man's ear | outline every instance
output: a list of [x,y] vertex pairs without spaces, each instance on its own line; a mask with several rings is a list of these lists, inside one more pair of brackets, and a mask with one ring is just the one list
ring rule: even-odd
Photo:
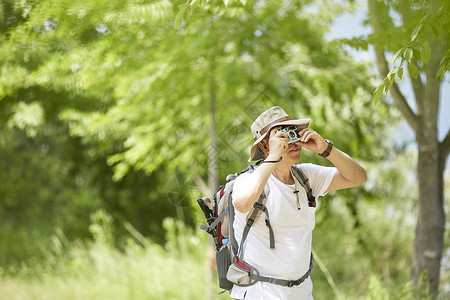
[[268,147],[264,144],[265,143],[262,140],[259,144],[258,142],[258,146],[263,153],[266,154],[270,151],[269,150]]

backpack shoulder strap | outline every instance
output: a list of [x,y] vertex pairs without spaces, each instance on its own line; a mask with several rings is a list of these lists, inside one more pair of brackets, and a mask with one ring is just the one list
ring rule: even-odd
[[[266,214],[265,224],[268,228],[269,232],[270,244],[270,248],[275,248],[274,234],[269,219],[269,215],[268,211],[266,207],[267,197],[270,191],[268,186],[266,185],[257,202],[254,203],[246,218],[247,222],[244,228],[240,244],[238,248],[238,252],[237,256],[242,258],[243,254],[243,245],[246,239],[250,229],[254,222],[258,220],[263,212]],[[239,173],[239,175],[245,173],[251,173],[262,163],[260,161],[251,165],[244,170]],[[232,222],[230,222],[230,236],[233,235],[232,242],[233,247],[237,246],[234,236],[234,231],[232,227]],[[232,206],[229,206],[229,211],[232,212]],[[234,222],[234,213],[232,219]]]
[[239,247],[238,258],[243,259],[243,246],[246,239],[248,235],[250,229],[254,223],[260,216],[263,211],[266,215],[265,223],[268,228],[269,232],[270,246],[271,249],[275,248],[274,234],[269,219],[269,214],[265,204],[267,201],[267,197],[265,192],[263,191],[260,196],[257,202],[254,203],[250,211],[247,215],[247,222],[244,228],[241,240]]
[[309,183],[309,179],[301,169],[299,165],[296,165],[291,167],[292,174],[294,175],[298,182],[302,185],[305,190],[307,194],[308,202],[309,207],[316,207],[316,202],[315,198],[312,193],[312,190]]

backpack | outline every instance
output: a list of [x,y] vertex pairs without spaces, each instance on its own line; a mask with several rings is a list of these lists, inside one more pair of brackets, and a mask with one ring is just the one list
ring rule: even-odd
[[[309,275],[313,266],[313,257],[311,252],[310,266],[307,273],[297,280],[287,280],[261,276],[257,270],[243,260],[243,246],[251,227],[261,216],[264,212],[266,218],[265,221],[268,231],[271,249],[275,248],[275,239],[272,228],[270,224],[268,211],[265,205],[267,201],[267,196],[270,192],[267,185],[247,215],[247,223],[244,228],[240,244],[238,245],[234,235],[233,223],[234,221],[234,208],[232,204],[232,195],[234,183],[234,179],[243,173],[252,172],[263,162],[261,160],[238,173],[228,175],[226,179],[226,184],[220,187],[220,189],[213,197],[213,201],[206,197],[196,200],[205,215],[208,226],[202,224],[199,228],[212,235],[215,246],[216,261],[219,283],[219,287],[225,290],[221,293],[232,290],[233,284],[241,286],[248,286],[252,285],[258,281],[263,281],[290,287],[302,283]],[[291,169],[296,180],[302,185],[306,192],[308,199],[308,203],[310,207],[316,207],[316,202],[309,184],[308,179],[299,166],[292,166]]]

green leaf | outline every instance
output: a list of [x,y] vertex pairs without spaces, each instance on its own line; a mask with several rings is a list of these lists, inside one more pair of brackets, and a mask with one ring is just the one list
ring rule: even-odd
[[181,4],[180,9],[175,18],[174,25],[174,29],[179,29],[181,27],[182,21],[187,9],[187,7],[186,5],[182,5]]
[[431,56],[431,49],[429,43],[425,43],[422,48],[421,51],[421,59],[425,64],[429,64],[428,63]]
[[426,15],[420,20],[419,24],[423,24],[429,19],[430,15],[426,14],[428,15]]
[[445,72],[448,71],[448,70],[450,66],[447,64],[445,65],[441,65],[441,66],[438,71],[436,77],[436,78],[440,77],[441,82],[444,78]]
[[399,69],[397,73],[398,77],[402,80],[403,72],[403,67],[399,67]]
[[419,24],[414,30],[411,36],[411,41],[414,41],[417,37],[423,24]]
[[423,29],[422,28],[423,36],[430,38],[428,37],[431,37],[434,33],[434,31],[432,27],[428,24],[427,23]]
[[419,70],[417,66],[413,63],[409,63],[408,66],[408,68],[410,76],[414,78],[414,79],[418,79],[417,78],[419,74]]
[[384,90],[385,93],[387,94],[389,91],[393,83],[393,80],[389,80],[386,84]]
[[414,48],[413,51],[413,58],[415,58],[417,60],[421,60],[421,55],[420,48]]
[[391,62],[394,63],[401,54],[402,56],[402,52],[403,53],[405,49],[403,48],[402,48],[398,50],[393,57]]
[[413,56],[413,50],[409,48],[405,49],[403,56],[405,59],[406,60],[409,62],[410,62]]
[[386,85],[386,83],[384,80],[376,89],[373,94],[374,96],[375,104],[377,104],[383,93],[385,85]]

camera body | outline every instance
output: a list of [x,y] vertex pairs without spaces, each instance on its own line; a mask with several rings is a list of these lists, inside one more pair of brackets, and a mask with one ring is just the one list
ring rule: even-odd
[[301,138],[300,134],[299,136],[299,131],[297,126],[293,125],[289,126],[286,126],[277,131],[280,131],[286,133],[288,136],[288,144],[291,144],[300,140]]

